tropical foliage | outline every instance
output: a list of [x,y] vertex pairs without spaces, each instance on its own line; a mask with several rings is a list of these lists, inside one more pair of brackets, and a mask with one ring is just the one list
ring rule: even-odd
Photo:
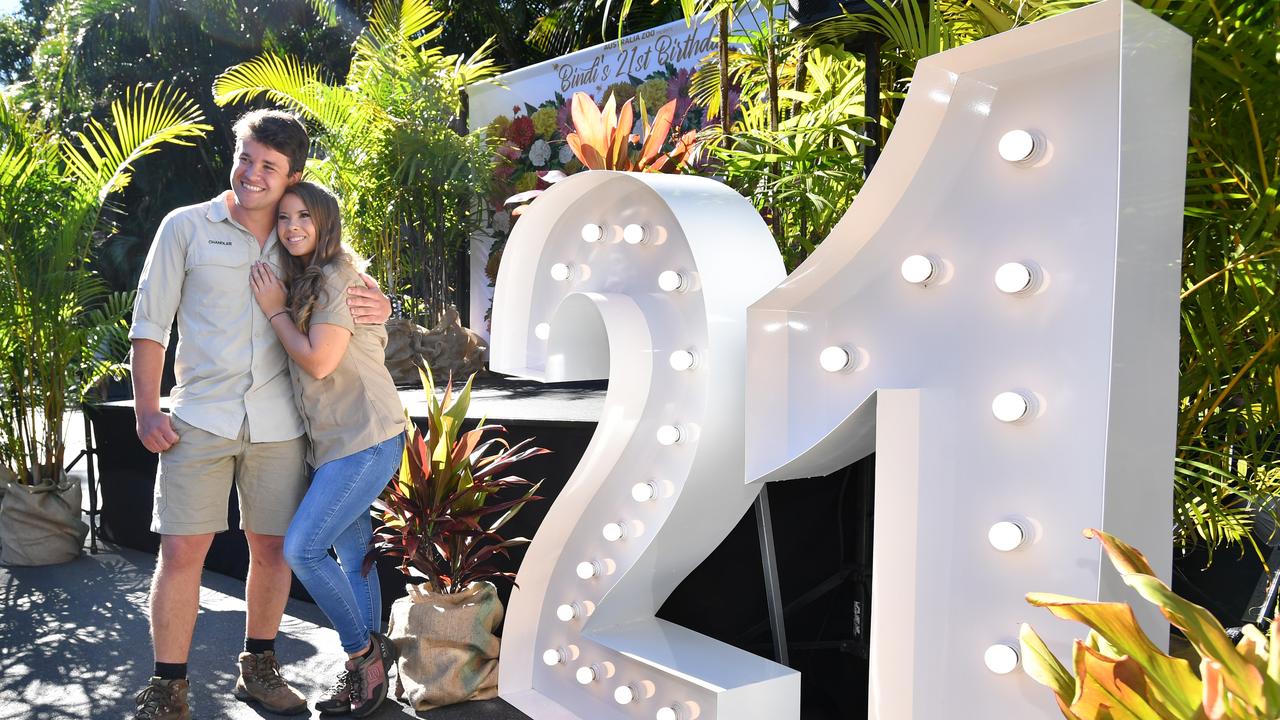
[[480,220],[474,198],[488,183],[492,150],[482,133],[466,133],[460,100],[464,86],[496,74],[487,42],[468,57],[451,56],[432,44],[439,36],[444,15],[425,0],[377,0],[369,14],[367,26],[355,42],[350,69],[343,82],[333,81],[319,68],[291,56],[266,54],[226,70],[214,84],[218,104],[244,103],[260,96],[299,112],[317,128],[313,136],[321,156],[309,164],[309,173],[337,190],[356,249],[372,258],[371,269],[389,291],[406,292],[428,304],[418,315],[423,319],[436,316],[446,304],[455,303],[457,282],[449,273]]
[[508,557],[508,549],[528,543],[526,538],[503,539],[499,531],[529,502],[542,499],[534,494],[541,484],[505,474],[513,464],[550,451],[532,446],[532,438],[513,445],[493,434],[503,432],[501,426],[482,423],[467,432],[461,432],[471,398],[472,377],[455,397],[451,381],[437,398],[429,374],[422,379],[428,394],[427,429],[425,434],[412,425],[400,470],[375,505],[383,523],[375,532],[375,549],[367,562],[378,552],[401,559],[401,572],[426,579],[431,591],[442,593],[462,592],[472,582],[502,578],[514,581],[515,573],[500,569],[498,557]]
[[0,460],[26,485],[42,485],[57,481],[64,458],[64,416],[69,404],[76,403],[103,377],[123,375],[128,342],[123,317],[130,305],[128,294],[110,293],[105,283],[87,264],[96,232],[106,229],[103,214],[109,198],[129,184],[136,161],[168,145],[187,145],[210,129],[191,100],[182,92],[159,85],[135,88],[110,105],[111,124],[90,121],[84,131],[66,135],[45,119],[22,112],[7,98],[0,97],[0,309]]
[[1280,486],[1280,307],[1275,280],[1280,273],[1280,217],[1276,185],[1280,162],[1280,5],[1242,0],[1152,2],[1161,15],[1194,38],[1186,211],[1184,230],[1180,403],[1176,494],[1178,539],[1184,543],[1252,542],[1251,528],[1258,508],[1269,508]]
[[1026,598],[1031,605],[1048,609],[1056,617],[1083,623],[1091,629],[1086,640],[1076,640],[1070,669],[1055,657],[1037,633],[1025,623],[1020,632],[1023,667],[1029,676],[1052,690],[1063,716],[1069,720],[1267,720],[1280,716],[1280,623],[1272,623],[1267,636],[1251,625],[1245,627],[1240,641],[1233,643],[1212,613],[1178,596],[1157,577],[1140,551],[1099,530],[1088,530],[1085,536],[1097,538],[1124,582],[1157,607],[1171,623],[1180,629],[1201,659],[1198,666],[1162,652],[1143,631],[1129,605],[1113,602],[1097,602],[1046,593],[1031,593]]
[[[586,168],[638,172],[676,172],[691,148],[697,133],[690,131],[671,140],[677,100],[670,100],[655,112],[650,124],[642,99],[638,134],[631,133],[635,124],[631,100],[624,101],[618,110],[615,97],[609,96],[602,110],[586,93],[575,93],[572,102],[573,131],[566,136],[566,142],[578,159]],[[673,147],[664,153],[664,147],[669,145]]]

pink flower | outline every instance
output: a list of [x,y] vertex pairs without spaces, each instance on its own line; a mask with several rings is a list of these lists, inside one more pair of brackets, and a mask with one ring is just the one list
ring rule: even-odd
[[668,81],[667,94],[668,100],[689,96],[689,91],[691,83],[691,72],[687,69],[679,69],[677,73],[671,76]]
[[567,101],[558,109],[557,116],[557,122],[559,131],[562,136],[566,136],[571,132],[575,132],[571,122],[571,101]]

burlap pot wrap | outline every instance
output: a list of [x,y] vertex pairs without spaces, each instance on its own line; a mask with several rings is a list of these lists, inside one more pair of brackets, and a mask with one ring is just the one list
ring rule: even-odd
[[57,486],[38,486],[33,488],[15,483],[9,485],[0,502],[0,563],[12,566],[40,566],[67,562],[79,557],[89,527],[81,520],[81,489],[78,482],[65,482]]
[[490,699],[497,696],[499,640],[495,633],[501,623],[504,611],[492,583],[473,583],[458,594],[441,594],[428,591],[425,585],[408,585],[409,596],[394,601],[390,613],[388,634],[401,652],[393,688],[396,699],[406,700],[418,712],[470,700]]

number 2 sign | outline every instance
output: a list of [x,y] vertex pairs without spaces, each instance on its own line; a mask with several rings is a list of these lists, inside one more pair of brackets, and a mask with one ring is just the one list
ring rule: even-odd
[[[532,204],[509,241],[496,287],[491,368],[548,381],[610,377],[603,416],[585,455],[537,533],[522,566],[504,627],[500,695],[533,718],[735,720],[799,718],[798,673],[653,617],[661,602],[737,523],[764,482],[823,475],[877,452],[869,717],[884,720],[945,717],[1030,718],[1054,713],[1051,695],[1016,671],[1018,623],[1032,617],[1022,595],[1040,589],[1105,600],[1123,599],[1120,579],[1104,570],[1097,546],[1080,539],[1080,529],[1099,526],[1151,551],[1153,567],[1169,574],[1180,236],[1190,39],[1129,2],[1106,1],[921,61],[892,139],[848,214],[810,258],[786,279],[769,231],[746,201],[711,179],[588,171],[558,183]],[[1065,651],[1076,628],[1042,624],[1045,640]],[[1153,614],[1142,618],[1156,638],[1164,622]]]

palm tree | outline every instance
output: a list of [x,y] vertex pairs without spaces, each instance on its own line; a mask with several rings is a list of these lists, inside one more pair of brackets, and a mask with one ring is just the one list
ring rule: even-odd
[[161,85],[136,87],[110,105],[111,125],[91,120],[83,131],[65,135],[48,120],[29,115],[0,95],[0,461],[27,487],[57,484],[64,461],[63,417],[69,405],[83,400],[89,390],[106,375],[122,376],[128,343],[123,318],[129,307],[129,295],[112,292],[87,263],[97,232],[104,229],[104,211],[111,197],[128,186],[136,161],[168,145],[188,145],[209,130],[199,110],[184,93]]
[[309,171],[338,192],[357,249],[373,259],[372,271],[390,291],[409,291],[423,306],[411,308],[418,317],[433,317],[458,298],[458,280],[450,273],[471,234],[480,226],[475,196],[484,194],[489,177],[492,149],[481,133],[466,133],[460,96],[466,85],[494,76],[498,70],[489,57],[493,44],[487,41],[469,57],[447,54],[433,44],[440,36],[445,15],[426,0],[379,0],[373,4],[366,27],[355,43],[349,73],[341,83],[329,80],[321,70],[294,57],[266,54],[232,67],[215,79],[215,100],[222,105],[247,102],[261,96],[300,113],[318,128],[314,136],[321,156],[309,164]]

